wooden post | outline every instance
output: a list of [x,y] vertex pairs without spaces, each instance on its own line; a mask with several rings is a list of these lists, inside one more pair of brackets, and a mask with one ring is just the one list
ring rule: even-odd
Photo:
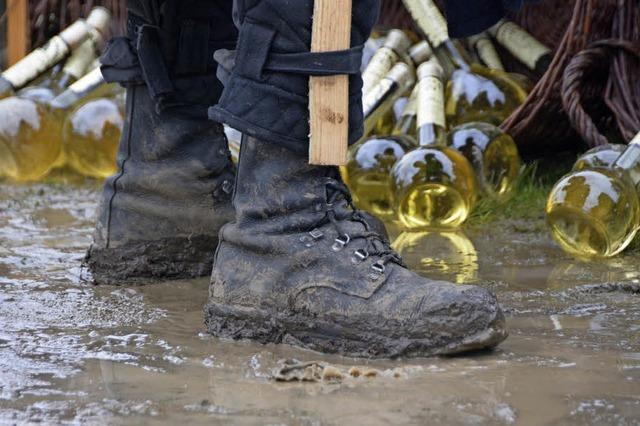
[[6,2],[7,6],[7,59],[8,65],[13,65],[27,54],[30,46],[29,37],[28,0],[10,0]]
[[[342,165],[346,163],[348,140],[349,115],[348,76],[344,75],[323,77],[311,77],[309,93],[310,130],[309,163],[317,165]],[[352,0],[314,0],[314,10],[311,51],[316,52],[341,50],[350,48],[352,8]]]

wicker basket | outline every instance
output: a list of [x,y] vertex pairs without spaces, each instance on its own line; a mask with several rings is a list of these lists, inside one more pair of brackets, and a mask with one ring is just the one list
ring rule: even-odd
[[[110,10],[113,16],[112,23],[110,30],[112,35],[118,35],[123,33],[124,29],[126,14],[126,6],[124,0],[29,0],[29,7],[30,26],[31,36],[31,49],[43,45],[47,40],[80,17],[86,17],[93,6],[103,6]],[[13,4],[9,1],[9,8]]]
[[[504,122],[502,127],[514,137],[525,156],[537,156],[568,149],[580,150],[610,141],[621,142],[630,139],[640,128],[640,60],[637,55],[640,48],[640,4],[634,0],[544,0],[526,6],[512,18],[541,41],[554,49],[555,55],[549,70],[538,81],[525,103]],[[399,0],[383,0],[382,26],[412,28],[411,19]],[[524,72],[523,68],[505,51],[501,51],[506,67],[511,71]],[[572,66],[567,67],[575,56]]]
[[[640,128],[640,60],[637,56],[640,49],[640,4],[635,0],[542,0],[527,6],[511,17],[546,45],[554,48],[555,56],[550,69],[538,81],[525,103],[503,124],[503,128],[513,135],[524,155],[536,156],[568,149],[580,150],[603,143],[607,140],[617,142],[628,141]],[[121,33],[124,27],[125,9],[124,0],[30,0],[33,46],[39,45],[79,16],[85,16],[93,5],[106,5],[114,14],[113,33]],[[414,24],[400,0],[382,0],[381,27],[415,29]],[[504,63],[509,70],[531,75],[528,70],[505,51],[500,49]]]

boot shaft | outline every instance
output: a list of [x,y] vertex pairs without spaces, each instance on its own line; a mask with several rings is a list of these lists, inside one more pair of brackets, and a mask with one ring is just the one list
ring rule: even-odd
[[167,112],[159,114],[155,111],[154,103],[143,85],[127,89],[126,116],[117,158],[118,172],[105,182],[99,219],[98,231],[95,236],[96,243],[109,247],[121,245],[131,241],[148,240],[194,235],[212,235],[224,223],[232,217],[230,198],[235,172],[222,127],[219,123]]
[[319,205],[326,201],[325,184],[332,168],[308,165],[307,157],[286,148],[245,136],[242,141],[238,165],[238,171],[233,198],[233,204],[236,211],[236,219],[239,224],[250,222],[256,218],[276,219],[280,216],[288,215],[293,211],[312,211],[315,216],[323,213]]

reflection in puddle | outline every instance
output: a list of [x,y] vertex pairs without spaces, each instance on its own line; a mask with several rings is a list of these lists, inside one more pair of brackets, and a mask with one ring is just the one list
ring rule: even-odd
[[[66,187],[52,185],[12,186],[0,183],[0,424],[30,423],[117,424],[359,424],[631,424],[640,417],[640,312],[637,259],[630,255],[600,264],[576,263],[562,254],[539,228],[523,233],[506,224],[472,232],[403,234],[394,242],[409,265],[427,276],[460,282],[491,283],[507,312],[511,337],[495,352],[468,357],[391,360],[350,359],[304,351],[283,345],[276,346],[215,339],[204,333],[202,309],[207,295],[208,278],[131,288],[97,287],[83,283],[79,265],[93,228],[97,190],[86,186]],[[344,374],[352,370],[390,372],[392,377],[356,378],[338,381],[280,383],[272,380],[273,371],[282,360],[295,358],[302,363],[323,362]],[[579,284],[594,284],[590,288],[575,287]],[[604,280],[615,284],[599,286]]]
[[394,241],[393,246],[408,264],[412,265],[415,271],[420,274],[435,279],[441,279],[459,283],[468,283],[477,281],[478,265],[478,255],[473,244],[462,231],[446,232],[432,231],[434,232],[404,232]]

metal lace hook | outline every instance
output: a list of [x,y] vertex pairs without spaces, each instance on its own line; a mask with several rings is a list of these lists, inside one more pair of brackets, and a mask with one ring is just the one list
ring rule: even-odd
[[344,234],[344,235],[337,237],[332,247],[332,250],[336,252],[340,251],[350,242],[350,238],[348,234]]
[[352,263],[355,264],[361,263],[369,257],[369,253],[364,249],[358,249],[354,251],[354,255],[352,258]]
[[380,274],[384,274],[386,268],[383,262],[382,261],[378,261],[374,263],[371,266],[372,269]]

